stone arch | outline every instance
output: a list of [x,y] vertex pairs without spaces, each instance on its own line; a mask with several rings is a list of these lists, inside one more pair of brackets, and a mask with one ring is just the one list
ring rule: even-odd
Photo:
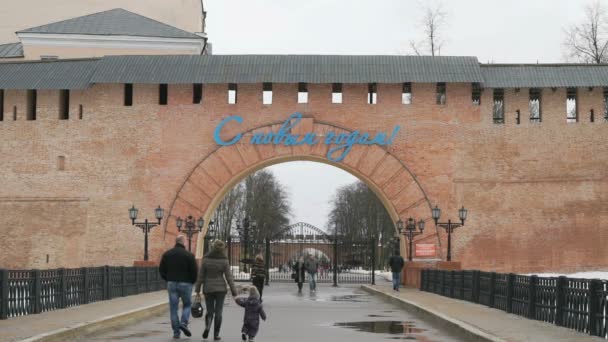
[[[283,122],[278,122],[257,127],[243,133],[243,137],[238,143],[228,146],[219,146],[204,157],[186,176],[170,206],[168,218],[164,223],[165,237],[177,234],[167,223],[179,216],[195,215],[204,217],[205,223],[203,233],[199,235],[195,253],[199,259],[202,255],[202,239],[207,229],[207,224],[213,212],[226,193],[249,174],[266,167],[276,164],[293,161],[312,161],[332,165],[352,174],[368,185],[383,203],[393,221],[409,216],[431,220],[431,203],[422,186],[410,169],[387,148],[376,145],[355,145],[347,156],[340,162],[333,162],[326,158],[328,146],[323,144],[294,146],[272,145],[252,145],[248,143],[250,136],[256,133],[277,132]],[[322,138],[329,131],[340,133],[348,133],[352,130],[332,124],[315,120],[307,116],[292,130],[292,134],[304,134],[312,131]],[[440,247],[439,233],[427,231],[420,239],[426,239],[435,234]],[[401,250],[405,252],[405,244],[402,238]]]

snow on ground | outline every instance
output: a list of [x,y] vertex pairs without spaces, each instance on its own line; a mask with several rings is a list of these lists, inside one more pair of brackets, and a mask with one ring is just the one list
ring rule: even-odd
[[540,273],[536,274],[534,273],[526,275],[536,275],[540,277],[554,277],[565,276],[569,278],[593,279],[608,280],[608,272],[595,271],[593,272],[587,272],[569,273],[571,274],[565,273]]

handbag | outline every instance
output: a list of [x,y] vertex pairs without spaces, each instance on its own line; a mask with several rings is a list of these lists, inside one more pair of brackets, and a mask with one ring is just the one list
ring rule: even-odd
[[197,318],[199,318],[203,316],[204,309],[202,305],[202,300],[200,294],[196,294],[194,301],[191,308],[191,313],[192,317]]

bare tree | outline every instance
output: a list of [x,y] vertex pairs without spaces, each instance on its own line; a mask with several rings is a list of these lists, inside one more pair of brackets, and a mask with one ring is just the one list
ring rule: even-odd
[[226,241],[229,234],[230,234],[235,222],[239,219],[238,215],[242,210],[244,198],[244,185],[240,182],[229,192],[225,196],[216,209],[214,216],[214,223],[217,230],[217,238]]
[[446,41],[443,38],[443,31],[447,23],[448,16],[447,11],[443,8],[443,3],[439,2],[434,6],[427,3],[423,9],[424,13],[420,23],[424,31],[424,38],[419,41],[410,40],[410,47],[415,55],[426,55],[437,56],[441,54],[441,49]]
[[602,6],[600,2],[596,0],[594,3],[590,4],[585,7],[585,17],[583,22],[572,25],[564,30],[565,34],[564,44],[568,59],[572,59],[584,63],[604,63],[608,61],[608,56],[607,52],[608,44],[608,36],[606,11]]

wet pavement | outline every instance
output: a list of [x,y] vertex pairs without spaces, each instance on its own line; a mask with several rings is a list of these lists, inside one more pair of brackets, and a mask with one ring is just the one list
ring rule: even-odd
[[[276,284],[266,288],[264,292],[264,306],[269,319],[265,322],[261,322],[259,334],[255,341],[288,341],[293,342],[347,341],[351,342],[366,341],[392,341],[396,340],[413,341],[465,341],[449,335],[438,327],[422,321],[419,317],[399,309],[354,287],[346,288],[319,287],[316,294],[311,294],[305,290],[303,294],[298,295],[296,286],[280,285]],[[171,338],[172,334],[167,313],[129,327],[101,335],[89,337],[81,341],[176,341]],[[227,298],[222,329],[222,341],[241,341],[240,332],[242,322],[243,310],[234,303],[231,298]],[[190,326],[194,336],[188,338],[182,335],[181,340],[202,341],[203,319],[192,319]]]

